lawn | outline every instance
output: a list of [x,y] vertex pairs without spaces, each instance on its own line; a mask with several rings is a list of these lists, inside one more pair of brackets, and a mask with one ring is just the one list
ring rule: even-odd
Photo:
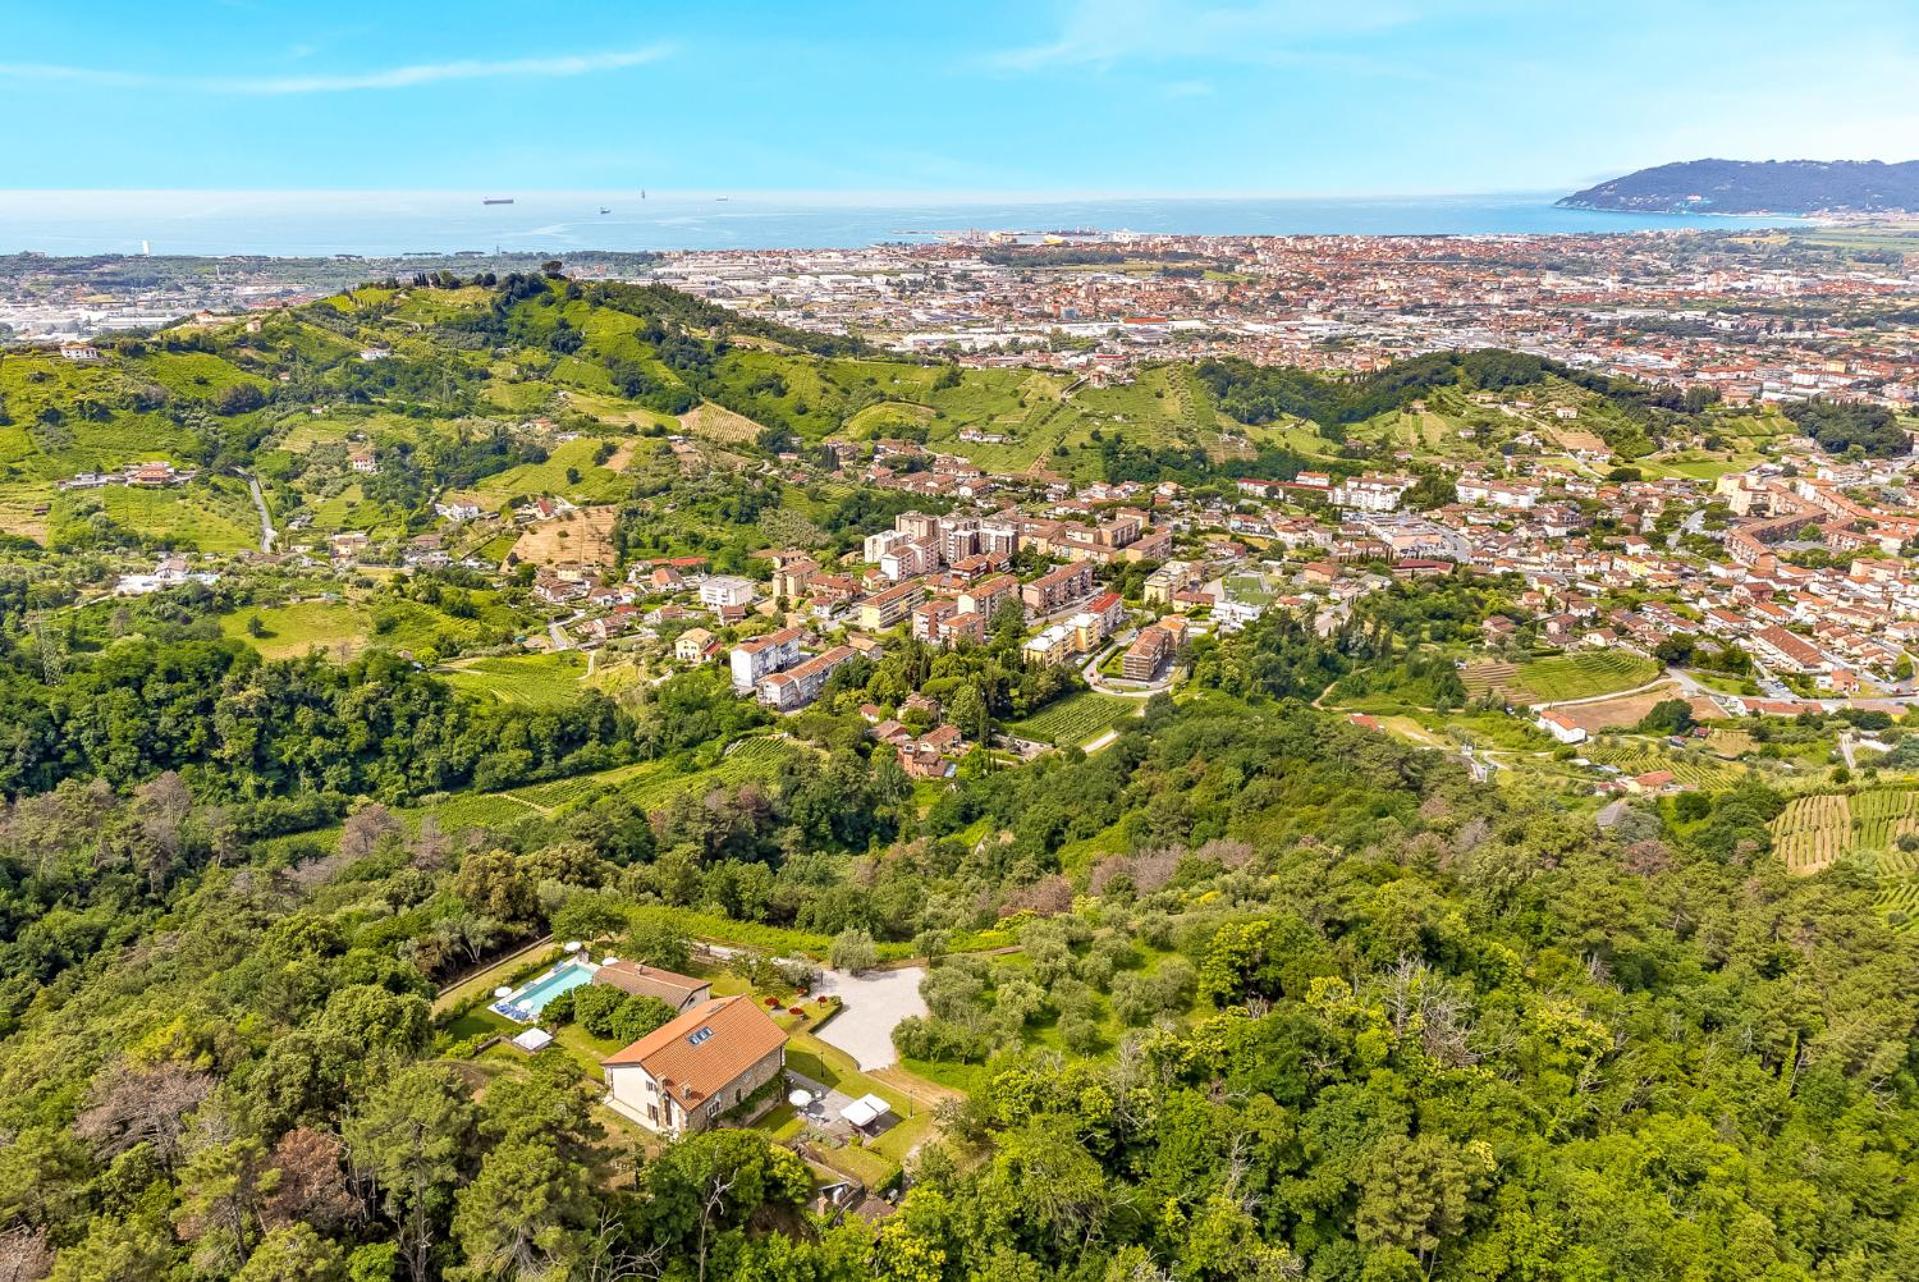
[[1142,706],[1140,701],[1089,691],[1080,691],[1056,700],[1031,716],[1008,724],[1006,728],[1015,736],[1061,746],[1077,746],[1096,739],[1116,722],[1136,712]]

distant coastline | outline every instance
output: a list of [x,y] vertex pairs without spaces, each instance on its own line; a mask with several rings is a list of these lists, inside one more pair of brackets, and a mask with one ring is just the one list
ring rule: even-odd
[[1701,159],[1641,169],[1571,194],[1556,202],[1559,207],[1582,210],[1682,215],[1707,214],[1719,217],[1908,218],[1919,214],[1919,161],[1888,164],[1876,161],[1756,161]]
[[[138,254],[146,244],[154,254],[295,256],[435,253],[793,249],[856,247],[959,230],[1028,230],[1069,227],[1156,234],[1217,235],[1540,235],[1750,226],[1753,218],[1579,210],[1554,202],[1554,193],[1387,197],[1163,197],[1020,200],[905,198],[863,205],[741,193],[720,204],[709,195],[610,192],[518,193],[512,206],[482,206],[473,193],[0,192],[0,253]],[[1782,226],[1804,221],[1780,216]]]

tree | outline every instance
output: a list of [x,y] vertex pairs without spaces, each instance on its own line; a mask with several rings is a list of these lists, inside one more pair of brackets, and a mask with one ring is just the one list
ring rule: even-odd
[[696,1277],[704,1281],[710,1256],[717,1237],[737,1230],[762,1210],[795,1211],[811,1197],[812,1179],[806,1166],[796,1155],[752,1131],[722,1130],[701,1133],[669,1146],[644,1172],[645,1213],[656,1239],[669,1248],[687,1251],[695,1258]]
[[348,1119],[343,1130],[353,1168],[370,1181],[382,1212],[397,1231],[397,1244],[413,1282],[426,1282],[431,1249],[452,1208],[455,1188],[468,1164],[475,1140],[476,1115],[457,1077],[444,1067],[428,1064],[408,1068],[374,1091],[359,1112]]
[[1643,717],[1637,728],[1642,733],[1669,735],[1682,735],[1689,731],[1695,723],[1690,705],[1686,700],[1674,698],[1659,701]]
[[976,685],[962,685],[954,693],[947,707],[948,720],[968,739],[975,743],[983,744],[987,742],[990,729],[990,713],[986,700]]
[[610,1038],[614,1036],[615,1019],[625,1001],[625,994],[619,989],[609,985],[587,984],[571,991],[573,1020],[595,1037]]
[[863,973],[877,964],[877,949],[870,932],[862,928],[848,928],[836,936],[832,942],[829,954],[829,964],[836,969],[855,974]]
[[1491,1170],[1492,1154],[1483,1141],[1462,1150],[1442,1135],[1424,1134],[1414,1139],[1389,1135],[1374,1148],[1365,1164],[1363,1188],[1355,1219],[1355,1230],[1361,1244],[1413,1252],[1425,1269],[1442,1242],[1462,1231],[1475,1179]]
[[469,853],[462,861],[454,882],[454,892],[478,914],[511,925],[527,925],[537,920],[539,912],[537,883],[512,853],[502,850]]
[[110,1158],[139,1145],[148,1145],[163,1164],[171,1164],[177,1156],[191,1115],[211,1094],[215,1082],[210,1074],[171,1061],[149,1069],[122,1064],[95,1079],[87,1107],[75,1120],[74,1133],[93,1148],[97,1155]]
[[372,984],[356,984],[337,990],[329,999],[315,1030],[323,1037],[332,1036],[355,1048],[364,1057],[388,1052],[403,1055],[422,1048],[431,1034],[430,1006],[424,999],[412,994],[398,995]]
[[51,1282],[158,1282],[171,1273],[176,1252],[172,1231],[159,1214],[145,1210],[135,1215],[102,1214],[90,1220],[84,1239],[60,1252],[51,1275]]
[[692,945],[690,935],[666,913],[656,910],[642,913],[632,924],[621,947],[621,956],[668,971],[683,972],[691,965]]
[[341,1282],[345,1274],[340,1249],[305,1224],[296,1224],[274,1229],[265,1237],[244,1266],[234,1277],[234,1282]]
[[629,995],[618,1006],[610,1022],[610,1035],[613,1039],[628,1043],[636,1041],[670,1021],[677,1012],[659,998],[645,995]]
[[348,817],[343,826],[339,849],[342,856],[351,860],[362,858],[375,852],[389,837],[398,837],[405,830],[385,807],[374,803],[366,806]]
[[566,1276],[586,1249],[584,1230],[593,1220],[593,1190],[587,1169],[573,1162],[539,1136],[504,1142],[486,1155],[475,1181],[460,1192],[452,1232],[464,1261],[456,1275],[465,1282],[486,1282],[527,1277]]
[[180,1173],[181,1201],[172,1218],[182,1236],[195,1243],[195,1265],[208,1273],[232,1270],[249,1256],[260,1239],[266,1167],[264,1147],[256,1136],[217,1139],[219,1126],[202,1123],[203,1132]]
[[306,1127],[297,1127],[283,1135],[272,1149],[263,1218],[272,1230],[301,1224],[327,1232],[348,1222],[357,1204],[348,1188],[344,1171],[345,1142],[332,1134]]

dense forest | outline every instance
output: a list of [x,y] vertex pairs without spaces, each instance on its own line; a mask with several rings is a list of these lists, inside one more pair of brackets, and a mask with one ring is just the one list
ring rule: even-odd
[[1862,455],[1873,457],[1901,457],[1911,451],[1912,441],[1907,432],[1898,425],[1891,413],[1882,407],[1816,399],[1787,404],[1783,412],[1805,434],[1830,453],[1843,454],[1856,449]]
[[1292,416],[1310,421],[1336,438],[1342,428],[1403,407],[1439,388],[1456,387],[1491,390],[1533,386],[1554,375],[1603,397],[1625,415],[1646,424],[1700,412],[1712,401],[1710,391],[1647,384],[1576,369],[1554,360],[1497,349],[1438,353],[1408,358],[1369,374],[1333,378],[1298,369],[1257,365],[1235,358],[1202,360],[1195,368],[1227,414],[1253,426]]
[[[1020,770],[967,770],[924,809],[852,726],[858,701],[927,686],[954,699],[984,679],[995,702],[992,658],[905,652],[850,676],[794,729],[817,746],[764,782],[726,786],[645,813],[614,792],[506,827],[407,828],[370,801],[437,781],[464,737],[494,735],[420,677],[380,665],[257,665],[215,648],[103,655],[37,694],[25,669],[11,677],[62,770],[16,769],[0,834],[0,1218],[9,1277],[99,1280],[1180,1278],[1905,1278],[1919,1273],[1919,1202],[1908,1178],[1919,1118],[1913,1049],[1919,937],[1891,934],[1846,870],[1795,880],[1768,855],[1777,794],[1750,782],[1674,814],[1640,804],[1606,830],[1525,787],[1477,788],[1456,762],[1358,728],[1296,700],[1406,636],[1449,636],[1501,601],[1465,587],[1428,598],[1396,592],[1332,647],[1274,621],[1196,653],[1193,697],[1158,700],[1104,752],[1054,754]],[[928,1016],[898,1029],[902,1052],[973,1066],[975,1088],[942,1110],[941,1137],[916,1153],[898,1212],[880,1222],[812,1216],[807,1168],[753,1130],[721,1130],[643,1154],[594,1113],[591,1086],[558,1050],[489,1080],[428,1009],[436,981],[546,930],[616,939],[628,955],[684,959],[678,915],[897,941],[930,958]],[[326,787],[365,794],[335,846],[253,840],[226,821],[232,796]],[[593,732],[616,759],[737,731],[691,686],[631,719],[607,714]],[[208,772],[243,720],[258,727],[250,766]],[[1018,958],[968,952],[962,941],[983,930],[1018,938]],[[143,740],[115,689],[154,699]],[[1032,1041],[1034,1024],[1056,1027],[1063,1050]]]

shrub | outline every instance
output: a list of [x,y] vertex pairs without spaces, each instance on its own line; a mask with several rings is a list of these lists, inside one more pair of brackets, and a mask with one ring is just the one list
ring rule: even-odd
[[610,1021],[610,1034],[614,1039],[629,1043],[638,1040],[671,1020],[674,1016],[674,1010],[659,998],[643,995],[628,995],[615,1010]]
[[863,928],[850,928],[841,932],[833,941],[829,954],[829,961],[833,968],[856,974],[872,968],[877,962],[877,949],[871,934]]
[[895,1049],[904,1057],[912,1059],[969,1062],[982,1062],[991,1050],[990,1040],[984,1032],[933,1017],[910,1016],[901,1021],[892,1033]]
[[609,1038],[614,1037],[614,1021],[627,996],[619,990],[606,985],[588,984],[572,990],[574,1001],[574,1017],[581,1027],[596,1037]]
[[1059,1034],[1066,1048],[1075,1054],[1088,1055],[1098,1050],[1101,1043],[1098,1026],[1094,1020],[1084,1015],[1076,1013],[1061,1018],[1058,1025]]

